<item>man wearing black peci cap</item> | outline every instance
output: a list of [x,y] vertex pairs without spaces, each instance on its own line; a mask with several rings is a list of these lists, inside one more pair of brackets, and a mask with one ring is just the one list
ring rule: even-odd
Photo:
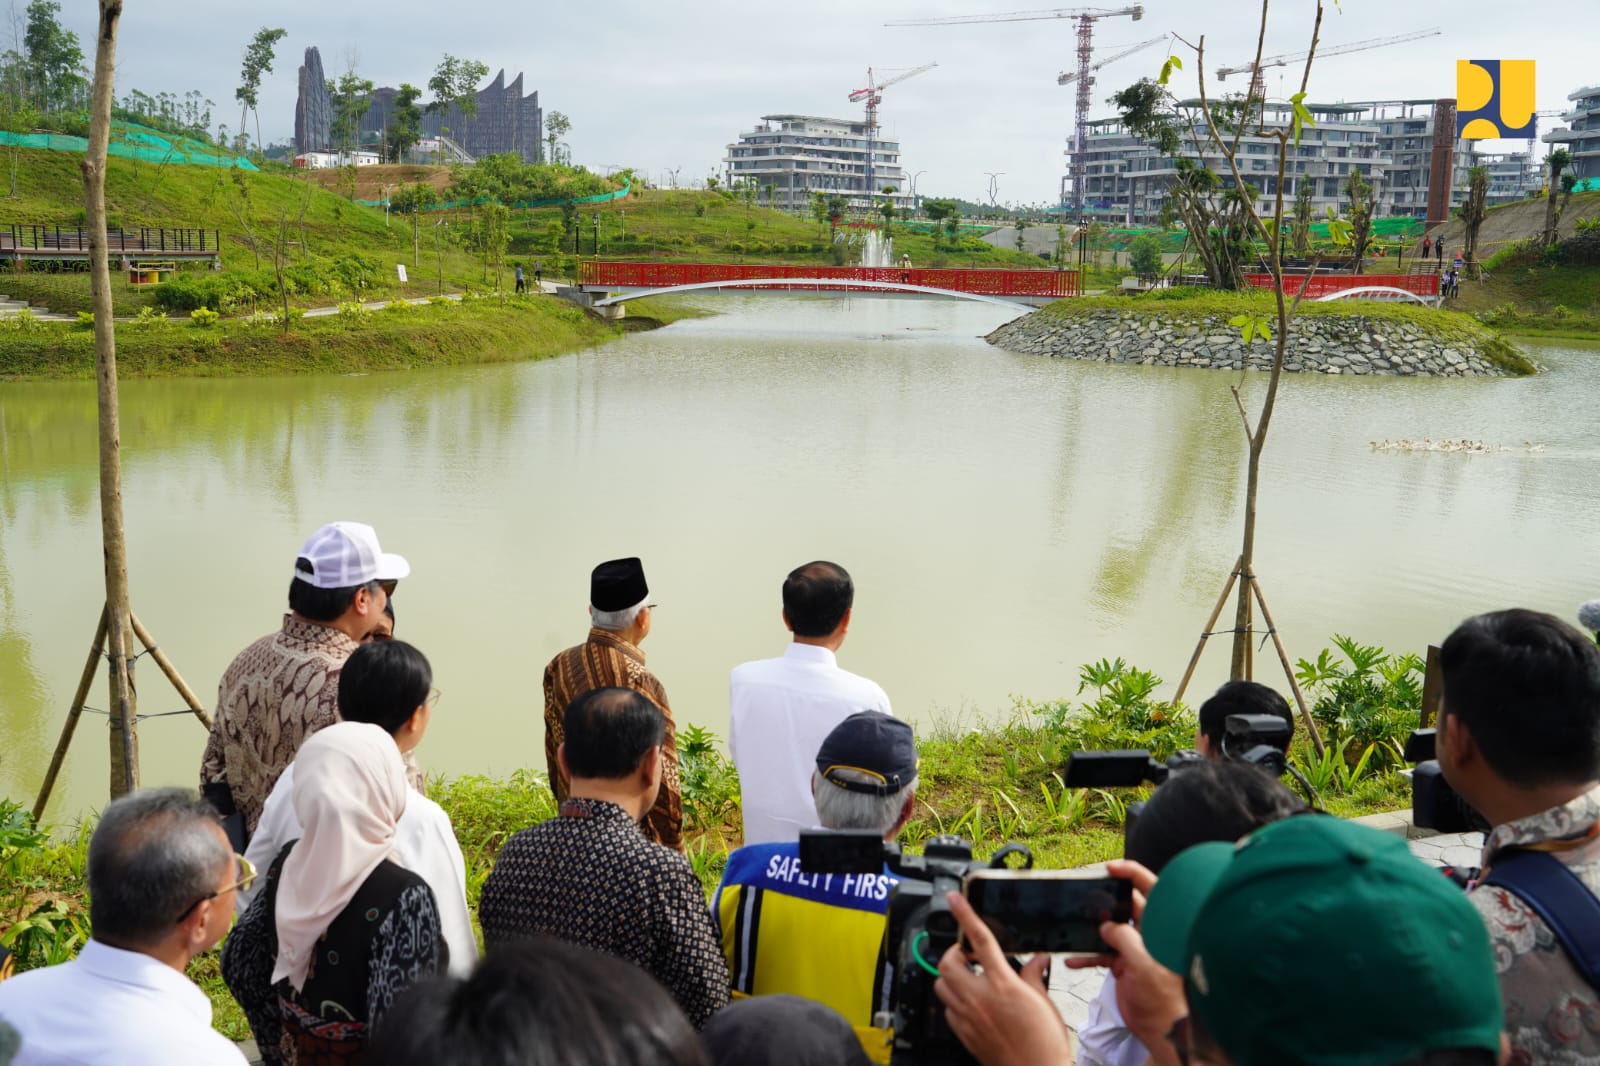
[[620,687],[634,690],[649,699],[661,712],[666,724],[662,752],[662,779],[658,798],[641,825],[647,838],[682,852],[682,817],[675,728],[664,686],[645,666],[645,656],[638,646],[650,632],[653,606],[640,559],[633,557],[602,562],[592,571],[589,607],[592,625],[585,643],[563,650],[548,665],[544,674],[546,753],[549,781],[558,802],[568,796],[568,782],[556,754],[563,740],[563,718],[570,703],[582,694],[599,688]]
[[[865,875],[807,874],[800,869],[798,842],[756,843],[736,850],[729,859],[713,905],[728,962],[733,998],[789,993],[822,1003],[846,1016],[872,1062],[888,1063],[894,1034],[872,1026],[874,1012],[888,1010],[889,980],[884,940],[889,890],[898,879],[889,871]],[[818,823],[827,830],[870,830],[891,841],[910,818],[914,807],[918,763],[911,726],[881,712],[864,711],[851,715],[828,734],[816,756],[811,784]]]

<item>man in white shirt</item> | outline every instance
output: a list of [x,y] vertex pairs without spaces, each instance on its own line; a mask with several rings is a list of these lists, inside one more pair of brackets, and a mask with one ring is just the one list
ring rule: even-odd
[[21,1036],[15,1066],[244,1066],[246,1060],[236,1046],[211,1028],[212,1008],[208,997],[183,974],[190,961],[216,944],[232,924],[235,891],[255,875],[232,851],[210,804],[182,788],[137,791],[107,806],[90,842],[87,878],[91,901],[92,938],[74,961],[24,973],[0,984],[0,1018]]
[[[391,639],[361,645],[347,660],[341,672],[337,697],[341,720],[376,724],[391,734],[403,755],[416,749],[428,727],[438,691],[432,689],[432,668],[420,650],[405,642]],[[413,786],[397,827],[394,861],[424,879],[432,890],[439,909],[444,939],[449,951],[449,973],[464,976],[470,972],[478,956],[466,898],[464,861],[447,812]],[[245,857],[265,874],[284,847],[304,832],[293,807],[295,768],[292,762],[270,792]],[[238,911],[243,914],[256,892],[239,892]]]
[[793,841],[816,820],[810,781],[816,754],[831,731],[852,714],[870,709],[891,715],[890,698],[876,682],[839,668],[836,655],[850,625],[854,586],[848,573],[837,564],[818,560],[791,571],[783,585],[783,618],[794,639],[782,657],[745,663],[733,669],[730,680],[730,752],[740,775],[745,844]]

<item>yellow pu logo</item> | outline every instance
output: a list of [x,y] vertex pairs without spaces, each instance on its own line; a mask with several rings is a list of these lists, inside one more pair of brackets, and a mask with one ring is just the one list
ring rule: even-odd
[[1531,60],[1457,60],[1457,137],[1467,140],[1528,137],[1534,129],[1535,91],[1535,62]]

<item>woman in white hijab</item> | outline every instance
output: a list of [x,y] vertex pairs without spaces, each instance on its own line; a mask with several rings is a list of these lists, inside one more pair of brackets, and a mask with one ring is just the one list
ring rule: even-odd
[[425,880],[393,862],[393,842],[407,794],[405,767],[393,738],[377,725],[344,721],[317,732],[304,743],[295,759],[294,807],[305,834],[280,852],[266,875],[266,884],[224,944],[222,977],[247,1016],[265,1065],[329,1066],[362,1063],[369,1032],[400,993],[420,978],[444,971],[447,962],[436,901]]

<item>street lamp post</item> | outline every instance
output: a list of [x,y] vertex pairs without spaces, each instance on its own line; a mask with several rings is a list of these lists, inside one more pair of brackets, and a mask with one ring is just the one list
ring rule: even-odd
[[917,180],[923,174],[927,173],[926,169],[919,171],[912,175],[910,185],[911,196],[913,200],[913,212],[920,212],[920,201],[917,195]]
[[390,192],[396,183],[385,183],[384,189],[385,223],[387,228],[389,227],[390,205]]
[[992,208],[997,207],[997,191],[998,185],[997,180],[999,176],[1004,176],[1005,172],[985,172],[989,179],[989,196]]
[[597,211],[591,215],[594,232],[594,254],[597,258],[599,254],[600,226],[600,217]]

